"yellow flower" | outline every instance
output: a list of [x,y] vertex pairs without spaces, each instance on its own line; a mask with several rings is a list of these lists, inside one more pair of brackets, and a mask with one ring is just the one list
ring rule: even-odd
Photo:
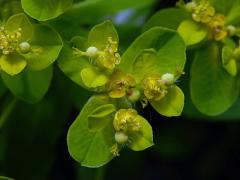
[[224,28],[225,22],[225,16],[221,14],[216,14],[211,20],[208,24],[209,28],[210,26],[212,38],[218,41],[224,39],[228,34],[228,32],[226,28]]
[[131,109],[120,109],[120,110],[116,112],[113,122],[113,127],[114,125],[115,130],[119,132],[120,131],[126,133],[134,131],[139,131],[141,127],[140,123],[137,117],[138,115],[137,111],[133,109],[129,108]]
[[119,53],[117,53],[118,49],[118,44],[117,42],[112,40],[112,37],[108,37],[108,43],[103,51],[100,51],[98,54],[97,61],[98,65],[111,70],[115,68],[115,65],[119,64],[121,60]]
[[22,32],[21,28],[20,28],[13,33],[9,33],[4,27],[1,27],[0,30],[0,50],[1,50],[3,55],[8,55],[12,53],[17,50],[20,42],[19,41],[22,35],[21,34],[21,30]]
[[215,10],[213,6],[211,6],[210,2],[207,0],[203,0],[194,8],[193,12],[192,17],[195,21],[199,22],[206,23],[210,22],[215,13]]
[[161,78],[160,76],[151,76],[146,78],[142,81],[142,85],[144,92],[144,94],[148,100],[152,100],[157,101],[161,100],[166,95],[168,91],[167,90],[168,86],[166,84]]
[[127,91],[132,87],[133,87],[137,84],[136,83],[134,79],[131,75],[127,74],[125,74],[121,71],[117,70],[112,74],[111,78],[106,86],[107,91],[109,92],[109,96],[112,98],[120,98],[125,96]]

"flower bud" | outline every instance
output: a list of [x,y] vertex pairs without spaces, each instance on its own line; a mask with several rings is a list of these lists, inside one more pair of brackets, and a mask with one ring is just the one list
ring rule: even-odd
[[115,141],[120,144],[123,144],[127,142],[128,141],[128,137],[126,133],[125,135],[125,133],[120,131],[121,132],[116,132],[115,135]]
[[25,54],[30,52],[31,51],[31,47],[29,43],[27,42],[23,42],[19,44],[19,48],[21,53]]
[[129,90],[127,94],[128,98],[129,101],[133,103],[134,103],[138,101],[141,95],[140,91],[137,89],[133,88]]
[[166,73],[162,75],[161,78],[165,83],[169,84],[173,84],[175,80],[174,79],[174,75],[170,73]]
[[97,55],[98,53],[98,49],[96,47],[92,46],[90,47],[86,50],[86,52],[87,56],[92,57],[98,56]]

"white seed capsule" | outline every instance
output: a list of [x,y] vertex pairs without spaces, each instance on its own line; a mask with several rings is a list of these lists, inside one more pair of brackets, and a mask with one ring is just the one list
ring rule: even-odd
[[174,79],[174,75],[170,73],[166,73],[161,76],[161,81],[162,79],[165,83],[169,84],[173,84],[175,80]]
[[25,54],[30,52],[31,50],[31,45],[27,42],[23,42],[19,44],[19,48],[21,53]]
[[92,47],[89,47],[86,51],[87,56],[92,57],[93,57],[97,56],[98,52],[98,49],[96,47],[90,46]]
[[128,141],[128,137],[127,134],[126,134],[123,132],[116,132],[115,135],[115,141],[120,144],[123,144],[127,142]]

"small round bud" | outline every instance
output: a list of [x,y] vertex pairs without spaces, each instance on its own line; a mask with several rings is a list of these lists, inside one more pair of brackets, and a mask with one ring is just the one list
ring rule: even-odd
[[89,47],[86,51],[87,56],[92,57],[93,57],[97,56],[98,52],[98,49],[96,47],[90,46],[92,47]]
[[116,132],[115,135],[115,141],[120,144],[123,144],[127,142],[128,140],[128,136],[123,132]]
[[128,98],[129,101],[133,103],[134,103],[138,101],[141,95],[140,91],[137,89],[133,88],[129,90],[127,94]]
[[228,25],[230,26],[227,26],[227,29],[230,35],[233,36],[236,32],[236,27],[232,25]]
[[175,80],[174,79],[174,75],[170,73],[166,73],[161,76],[161,81],[162,79],[165,83],[169,84],[173,84]]
[[27,42],[23,42],[19,44],[19,48],[21,53],[25,54],[30,52],[31,51],[31,47],[29,43]]

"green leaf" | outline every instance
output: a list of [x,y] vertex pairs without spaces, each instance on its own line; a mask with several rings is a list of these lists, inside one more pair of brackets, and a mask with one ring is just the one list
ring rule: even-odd
[[116,107],[112,104],[106,104],[101,106],[100,106],[93,111],[88,117],[88,126],[90,131],[97,131],[101,130],[109,124],[113,118],[113,114],[112,113],[116,111]]
[[93,67],[91,68],[86,68],[81,71],[81,76],[82,80],[86,87],[87,86],[89,88],[95,88],[100,87],[104,85],[108,82],[108,77],[104,74],[97,69],[99,68],[95,68]]
[[68,132],[67,141],[69,151],[71,156],[83,166],[90,167],[98,167],[103,165],[110,161],[113,157],[110,151],[110,147],[115,143],[114,136],[115,131],[114,130],[112,123],[110,123],[104,128],[102,130],[93,132],[89,131],[88,123],[88,119],[89,115],[100,106],[104,105],[109,104],[107,96],[92,96],[89,100],[85,105],[77,118],[71,126]]
[[201,49],[197,52],[193,63],[191,69],[191,73],[190,88],[192,101],[199,111],[207,115],[213,116],[218,115],[224,112],[231,107],[236,100],[238,96],[239,92],[239,87],[235,78],[230,75],[222,68],[221,55],[220,47],[216,43],[212,43],[207,46]]
[[181,8],[167,8],[157,12],[157,13],[152,16],[144,26],[143,31],[145,31],[153,27],[158,26],[166,27],[167,28],[177,30],[178,27],[182,21],[189,19],[191,19],[191,14],[186,11],[185,9]]
[[11,16],[9,19],[8,18],[5,28],[10,32],[14,32],[20,28],[22,29],[21,32],[21,36],[20,40],[23,41],[25,41],[30,40],[33,34],[33,28],[31,23],[27,17],[22,13]]
[[90,63],[89,62],[88,58],[84,56],[80,56],[74,55],[74,51],[72,48],[71,44],[66,42],[64,45],[63,50],[62,50],[58,59],[58,65],[59,67],[65,74],[67,76],[73,81],[77,84],[87,89],[88,88],[83,82],[81,75],[81,73],[84,68],[88,68],[92,67]]
[[[70,16],[72,21],[76,22],[80,22],[82,24],[87,24],[91,23],[92,24],[96,23],[96,20],[101,19],[101,17],[109,17],[109,15],[116,15],[116,13],[126,10],[126,9],[131,10],[140,9],[151,6],[155,3],[155,0],[143,0],[133,1],[125,0],[121,0],[121,2],[117,0],[88,0],[84,1],[81,1],[77,3],[74,3],[73,7],[66,13],[66,16]],[[78,18],[80,17],[85,17],[83,18]]]
[[158,59],[156,51],[154,49],[151,49],[147,50],[143,50],[136,58],[133,64],[133,69],[132,74],[135,78],[137,82],[141,82],[141,81],[144,77],[152,74],[159,73],[158,70],[157,72],[158,68],[160,68],[157,64]]
[[[122,57],[121,65],[120,63],[119,67],[125,72],[130,73],[133,71],[133,65],[135,61],[137,56],[139,56],[139,52],[146,49],[154,49],[157,53],[158,58],[157,62],[157,66],[161,72],[168,73],[166,72],[175,74],[177,70],[178,71],[182,71],[184,67],[185,63],[185,58],[186,60],[185,53],[186,47],[184,42],[181,38],[176,31],[163,28],[159,27],[155,27],[145,32],[136,39],[125,52]],[[172,52],[174,48],[174,53]]]
[[28,63],[28,67],[32,70],[38,70],[36,71],[42,70],[46,68],[54,62],[57,58],[63,46],[63,44],[61,38],[57,32],[50,27],[49,26],[41,25],[35,25],[34,28],[34,34],[33,38],[29,42],[31,46],[32,50],[30,53],[24,54],[24,56],[26,59]]
[[233,53],[233,49],[232,48],[228,46],[224,46],[222,50],[222,60],[223,66],[230,75],[235,76],[237,75],[237,64],[236,60],[232,57]]
[[129,143],[128,147],[133,150],[136,151],[141,151],[145,149],[154,145],[153,140],[153,134],[151,125],[148,122],[148,121],[141,116],[138,115],[137,118],[139,120],[141,128],[141,131],[139,132],[130,133],[129,136],[130,143]]
[[114,42],[115,40],[118,44],[119,38],[118,40],[118,35],[116,30],[111,22],[112,21],[106,21],[102,23],[93,27],[89,33],[88,40],[88,44],[89,46],[93,46],[101,50],[105,49],[105,48],[108,43],[108,38],[111,37]]
[[58,17],[60,15],[70,8],[72,5],[73,0],[21,0],[22,6],[25,12],[31,17],[40,21],[44,21]]
[[20,73],[26,67],[27,63],[24,57],[16,53],[12,53],[14,54],[4,55],[3,54],[0,58],[0,69],[6,73],[12,76],[13,76]]
[[205,39],[207,37],[208,33],[208,28],[203,25],[199,23],[197,23],[191,20],[184,20],[179,26],[177,30],[178,32],[184,40],[187,46],[193,45],[199,43]]
[[13,180],[13,179],[8,177],[0,176],[0,180]]
[[158,101],[150,101],[150,103],[155,110],[160,114],[169,117],[176,116],[180,116],[183,110],[184,104],[184,95],[182,91],[179,87],[174,85],[173,87],[170,87],[167,94],[162,100]]
[[52,77],[52,68],[50,65],[50,67],[44,70],[40,71],[32,71],[26,70],[19,74],[13,77],[6,74],[7,73],[2,73],[2,78],[4,82],[11,92],[16,96],[21,99],[30,103],[35,103],[42,99],[43,97],[46,93],[50,85]]

